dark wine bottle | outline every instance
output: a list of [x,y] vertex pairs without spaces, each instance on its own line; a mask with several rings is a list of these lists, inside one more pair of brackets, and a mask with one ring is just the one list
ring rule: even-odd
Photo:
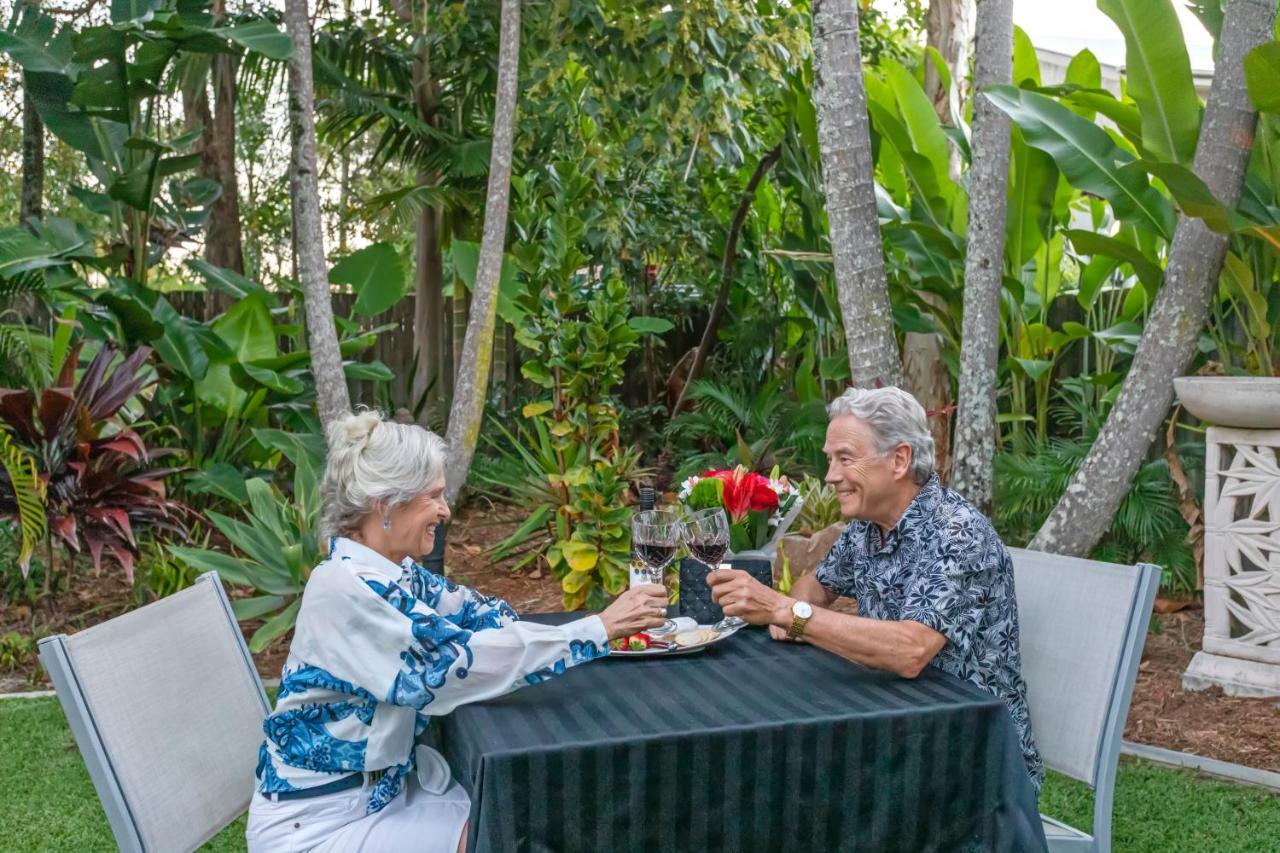
[[[629,586],[651,583],[652,575],[649,564],[642,557],[639,549],[645,546],[637,543],[633,537],[631,556],[630,559]],[[652,486],[642,485],[638,489],[639,500],[638,513],[655,509],[655,492]]]

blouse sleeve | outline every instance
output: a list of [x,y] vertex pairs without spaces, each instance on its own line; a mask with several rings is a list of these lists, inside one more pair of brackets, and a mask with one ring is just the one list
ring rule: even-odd
[[511,606],[501,598],[484,595],[469,587],[455,583],[448,578],[432,572],[423,566],[413,563],[410,569],[412,595],[440,615],[462,628],[472,631],[503,627],[517,621],[519,617]]
[[564,672],[568,668],[608,654],[608,638],[599,616],[590,616],[558,627],[517,621],[487,630],[470,630],[445,616],[398,585],[381,578],[364,577],[363,582],[373,594],[361,619],[361,647],[378,659],[369,661],[362,674],[370,692],[389,703],[409,707],[427,715],[443,715],[463,704],[494,698],[524,686]]

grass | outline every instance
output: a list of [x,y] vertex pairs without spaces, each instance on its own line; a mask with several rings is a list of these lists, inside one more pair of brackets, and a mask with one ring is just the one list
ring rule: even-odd
[[[0,700],[0,804],[1,848],[28,851],[113,851],[115,847],[105,817],[56,699]],[[1266,791],[1198,777],[1194,772],[1171,769],[1139,761],[1122,760],[1114,814],[1113,848],[1119,853],[1168,853],[1172,851],[1213,851],[1217,853],[1274,850],[1280,845],[1280,796]],[[1051,774],[1042,796],[1041,811],[1086,830],[1092,822],[1092,794],[1084,785]],[[207,851],[244,851],[244,818],[239,819],[202,848]]]

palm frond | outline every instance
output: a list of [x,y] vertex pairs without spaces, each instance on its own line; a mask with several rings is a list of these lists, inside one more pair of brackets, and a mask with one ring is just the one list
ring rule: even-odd
[[18,562],[24,577],[29,570],[30,560],[36,546],[47,534],[47,518],[45,508],[45,485],[38,473],[34,457],[15,444],[7,430],[0,429],[0,465],[3,469],[11,495],[0,495],[12,499],[19,522],[21,544]]
[[51,380],[52,367],[51,352],[48,339],[22,325],[0,324],[0,384],[36,389],[47,387]]

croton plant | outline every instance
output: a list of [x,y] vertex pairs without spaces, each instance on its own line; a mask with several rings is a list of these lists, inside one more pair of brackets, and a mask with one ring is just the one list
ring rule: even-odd
[[[47,530],[77,553],[87,549],[98,571],[105,556],[123,568],[131,583],[138,549],[137,534],[144,529],[168,534],[168,538],[185,538],[187,509],[167,496],[164,479],[178,469],[155,467],[154,460],[174,453],[167,449],[149,451],[142,439],[120,415],[122,408],[151,382],[144,368],[150,350],[141,347],[113,365],[120,351],[109,345],[102,347],[76,381],[77,352],[70,353],[52,387],[39,392],[28,389],[0,389],[0,427],[35,460],[38,475],[44,486]],[[0,515],[19,516],[19,496],[9,479],[0,484]]]

